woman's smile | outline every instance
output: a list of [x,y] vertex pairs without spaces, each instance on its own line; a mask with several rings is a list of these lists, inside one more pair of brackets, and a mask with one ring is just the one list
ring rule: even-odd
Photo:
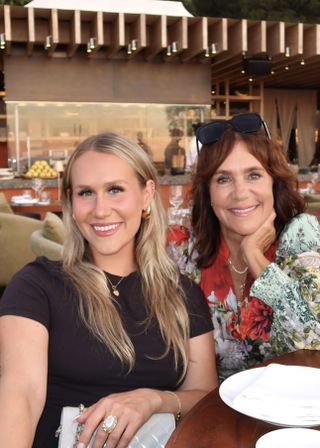
[[258,205],[253,206],[244,208],[230,208],[229,211],[235,215],[241,217],[245,217],[249,215],[254,211],[257,209]]
[[107,236],[115,233],[115,231],[119,228],[121,224],[119,223],[115,223],[113,224],[93,224],[92,227],[96,234],[100,236]]

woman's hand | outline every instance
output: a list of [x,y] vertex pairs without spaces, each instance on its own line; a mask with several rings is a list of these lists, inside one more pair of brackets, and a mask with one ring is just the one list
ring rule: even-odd
[[264,255],[264,254],[276,239],[276,232],[274,222],[276,215],[275,211],[273,210],[268,219],[252,234],[244,237],[241,243],[241,247],[242,255],[252,274],[256,279],[261,273],[270,262]]
[[[78,423],[84,424],[84,429],[79,439],[78,448],[86,448],[95,430],[97,430],[92,448],[100,448],[104,447],[109,448],[126,448],[136,432],[150,417],[154,413],[160,409],[162,402],[160,394],[156,390],[150,389],[138,389],[136,390],[127,392],[112,394],[107,397],[103,398],[93,405],[86,409],[86,411],[77,418]],[[114,430],[108,434],[102,427],[102,422],[109,416],[114,416],[118,419]]]
[[[127,392],[112,394],[100,400],[89,408],[75,420],[84,425],[84,429],[79,439],[78,448],[86,448],[95,431],[97,430],[92,448],[126,448],[137,431],[154,413],[163,412],[176,413],[181,410],[183,416],[187,412],[204,396],[218,385],[215,358],[214,342],[212,331],[189,339],[189,359],[187,374],[179,389],[175,391],[176,397],[166,391],[142,388]],[[117,424],[110,434],[103,430],[102,423],[109,416],[117,416]],[[178,406],[178,399],[182,405]]]

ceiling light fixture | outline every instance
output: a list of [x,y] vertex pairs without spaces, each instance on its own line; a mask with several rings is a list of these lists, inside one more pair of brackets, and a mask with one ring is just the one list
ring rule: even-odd
[[96,38],[94,37],[90,37],[89,41],[88,42],[91,49],[91,50],[95,49],[97,45],[96,44]]
[[5,49],[6,42],[5,41],[5,35],[4,33],[0,33],[0,49]]
[[173,41],[171,47],[172,53],[176,53],[178,50],[178,43],[177,41]]
[[51,35],[48,35],[47,37],[46,35],[44,47],[46,51],[47,50],[50,49],[52,47],[53,39]]
[[211,43],[209,47],[208,46],[206,50],[205,51],[205,57],[208,57],[206,58],[213,56],[217,54],[217,44],[215,43]]
[[216,43],[212,43],[210,46],[210,54],[212,55],[216,55],[217,53],[217,45]]
[[138,46],[138,40],[136,39],[132,39],[131,43],[131,47],[132,51],[136,51]]
[[130,55],[138,49],[138,40],[136,39],[132,39],[130,43],[128,43],[127,48],[127,54]]

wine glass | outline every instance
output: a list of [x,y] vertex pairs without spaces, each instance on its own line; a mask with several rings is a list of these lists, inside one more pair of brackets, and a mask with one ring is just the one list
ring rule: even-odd
[[169,189],[169,201],[172,206],[177,209],[181,206],[184,200],[183,195],[183,186],[181,185],[171,185]]
[[172,206],[171,215],[171,220],[176,222],[177,224],[179,221],[179,207],[183,204],[184,200],[183,195],[183,186],[181,185],[171,185],[169,189],[169,201]]
[[40,195],[44,188],[43,180],[40,178],[36,177],[32,179],[32,184],[31,186],[33,190],[34,190],[36,195],[36,198],[39,202],[40,198]]

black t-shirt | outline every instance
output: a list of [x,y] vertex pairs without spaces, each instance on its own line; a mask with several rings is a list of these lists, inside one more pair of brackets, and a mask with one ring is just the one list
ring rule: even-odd
[[[146,316],[139,273],[133,272],[122,280],[118,288],[120,295],[116,298],[119,311],[124,326],[134,345],[136,357],[134,368],[128,373],[128,368],[109,352],[107,348],[93,336],[83,323],[78,314],[78,298],[70,282],[63,274],[60,262],[52,261],[40,256],[35,262],[29,264],[18,273],[7,287],[0,302],[0,315],[16,315],[26,317],[41,322],[49,331],[48,380],[46,404],[38,425],[33,448],[52,448],[58,446],[54,434],[59,425],[62,406],[77,406],[81,403],[88,406],[111,393],[131,390],[143,387],[164,390],[176,388],[182,370],[175,370],[172,350],[165,358],[155,359],[163,354],[165,346],[156,320],[146,330],[141,324]],[[190,318],[190,338],[210,331],[212,327],[208,306],[199,287],[184,276],[180,278],[186,295],[187,308]],[[120,277],[108,275],[114,285],[119,281]]]

